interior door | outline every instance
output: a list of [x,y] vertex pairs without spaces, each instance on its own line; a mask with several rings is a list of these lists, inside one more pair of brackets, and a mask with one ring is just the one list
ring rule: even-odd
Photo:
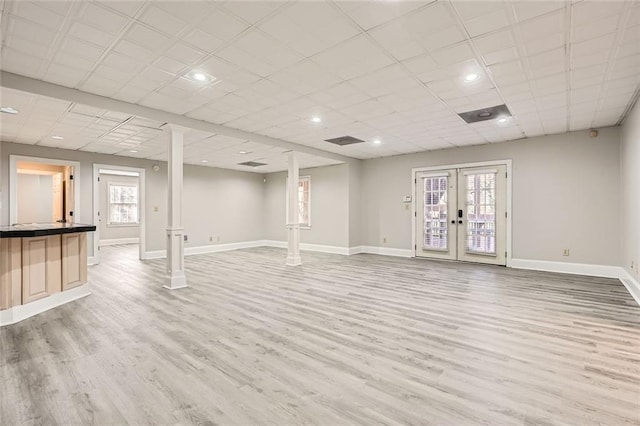
[[451,169],[416,173],[415,181],[416,185],[416,256],[441,259],[458,260],[502,265],[506,265],[506,165],[488,167]]
[[416,256],[443,259],[457,259],[457,240],[456,236],[457,224],[455,217],[457,197],[457,181],[458,177],[456,168],[434,172],[416,173],[416,198],[417,202],[416,221]]

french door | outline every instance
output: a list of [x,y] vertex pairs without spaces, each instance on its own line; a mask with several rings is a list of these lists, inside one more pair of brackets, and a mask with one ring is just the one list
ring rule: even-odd
[[416,173],[416,256],[504,265],[506,264],[506,165],[441,170]]

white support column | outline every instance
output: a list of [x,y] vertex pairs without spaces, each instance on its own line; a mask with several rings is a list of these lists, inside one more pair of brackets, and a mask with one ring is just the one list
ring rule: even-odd
[[172,290],[187,287],[184,269],[184,230],[182,222],[183,169],[183,140],[184,128],[169,124],[170,132],[168,170],[168,217],[166,234],[167,236],[167,261],[166,265],[167,275],[167,280],[164,287]]
[[300,246],[300,229],[298,213],[299,204],[298,195],[299,170],[298,165],[298,160],[294,152],[290,151],[288,155],[288,173],[287,196],[288,202],[287,221],[288,243],[288,252],[286,261],[286,265],[292,266],[301,265]]

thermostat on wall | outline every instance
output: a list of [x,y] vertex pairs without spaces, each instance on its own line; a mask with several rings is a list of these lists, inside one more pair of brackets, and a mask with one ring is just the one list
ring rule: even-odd
[[412,196],[408,195],[409,196],[404,196],[403,202],[408,203],[412,201]]

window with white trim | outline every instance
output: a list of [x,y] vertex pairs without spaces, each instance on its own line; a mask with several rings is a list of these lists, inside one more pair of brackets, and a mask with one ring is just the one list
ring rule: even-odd
[[[310,198],[311,176],[300,176],[298,183],[298,222],[301,227],[305,227],[307,228],[311,226],[311,207],[310,203],[311,197]],[[289,207],[289,199],[287,195],[286,200],[286,209],[285,214],[287,214]]]
[[139,220],[138,209],[138,185],[130,183],[114,183],[110,182],[108,186],[108,213],[109,211],[108,222],[109,225],[137,225]]

